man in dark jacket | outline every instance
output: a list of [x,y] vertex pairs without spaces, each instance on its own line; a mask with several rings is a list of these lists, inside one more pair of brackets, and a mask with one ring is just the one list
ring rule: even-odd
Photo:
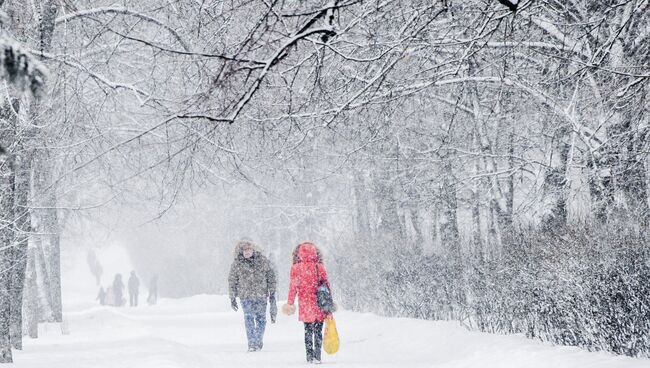
[[137,306],[138,302],[139,287],[140,283],[139,279],[136,275],[135,271],[131,271],[131,273],[128,281],[128,285],[130,301],[130,306],[132,307]]
[[277,284],[275,272],[268,259],[254,245],[251,241],[243,240],[237,243],[235,250],[235,258],[231,266],[229,277],[229,294],[233,310],[238,311],[237,297],[239,296],[245,319],[245,324],[248,342],[248,351],[258,351],[262,349],[266,320],[266,303],[269,302],[271,322],[274,323],[277,315],[277,307],[275,296]]

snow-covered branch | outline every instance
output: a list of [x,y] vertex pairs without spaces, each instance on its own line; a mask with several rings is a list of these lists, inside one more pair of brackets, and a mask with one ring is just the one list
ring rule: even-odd
[[86,18],[91,18],[98,15],[115,14],[126,15],[152,23],[163,28],[173,35],[180,45],[189,53],[190,49],[188,45],[176,31],[158,19],[151,17],[136,11],[131,10],[125,7],[101,7],[91,9],[81,10],[61,16],[56,19],[55,24],[63,24],[77,19]]

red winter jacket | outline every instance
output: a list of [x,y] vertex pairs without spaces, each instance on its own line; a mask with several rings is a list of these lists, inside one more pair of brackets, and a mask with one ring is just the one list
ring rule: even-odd
[[292,265],[290,276],[290,280],[288,300],[288,304],[293,305],[297,294],[298,298],[299,308],[299,320],[303,322],[319,322],[324,320],[326,316],[317,306],[316,295],[317,289],[319,284],[318,277],[329,287],[329,283],[325,267],[319,261],[318,253],[315,246],[311,243],[303,243],[299,245],[297,256],[297,262]]

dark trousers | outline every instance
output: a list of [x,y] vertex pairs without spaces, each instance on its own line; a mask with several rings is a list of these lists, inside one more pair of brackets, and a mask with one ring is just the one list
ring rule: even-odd
[[137,306],[138,302],[138,293],[136,292],[131,292],[129,293],[130,299],[130,306]]
[[305,327],[305,342],[307,361],[312,362],[310,361],[316,360],[321,361],[322,334],[323,322],[304,323]]

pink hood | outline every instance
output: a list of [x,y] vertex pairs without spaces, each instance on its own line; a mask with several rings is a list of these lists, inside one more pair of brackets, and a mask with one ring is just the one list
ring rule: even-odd
[[318,263],[319,259],[317,250],[315,246],[311,243],[302,243],[299,247],[298,254],[298,258],[299,262],[303,262]]

